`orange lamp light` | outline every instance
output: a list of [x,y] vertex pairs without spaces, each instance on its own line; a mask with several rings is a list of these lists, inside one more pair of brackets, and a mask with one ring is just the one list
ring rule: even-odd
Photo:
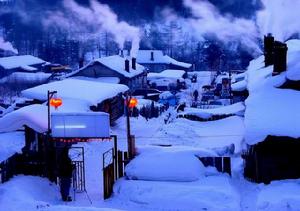
[[128,106],[129,108],[133,108],[138,104],[138,100],[135,98],[131,98],[129,101]]
[[51,98],[50,101],[50,105],[54,107],[56,108],[54,109],[56,109],[62,105],[62,99],[60,98]]

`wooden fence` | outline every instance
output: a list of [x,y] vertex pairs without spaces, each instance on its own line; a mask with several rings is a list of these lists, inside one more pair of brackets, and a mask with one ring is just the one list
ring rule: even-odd
[[0,163],[0,183],[3,183],[7,181],[11,178],[18,173],[18,161],[20,158],[20,154],[15,153],[13,156],[6,160]]
[[231,175],[231,158],[229,157],[199,157],[200,160],[206,168],[208,166],[216,167],[216,169],[220,172],[225,173],[229,173],[227,174]]
[[115,152],[114,148],[112,148],[104,153],[103,154],[103,193],[104,199],[107,199],[112,195],[113,191],[113,186],[116,180],[124,176],[124,170],[129,161],[128,157],[128,153],[126,152],[119,151]]

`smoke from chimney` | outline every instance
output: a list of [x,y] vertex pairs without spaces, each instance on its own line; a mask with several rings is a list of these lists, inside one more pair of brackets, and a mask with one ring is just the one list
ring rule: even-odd
[[11,51],[16,54],[18,54],[18,50],[14,48],[12,44],[9,42],[4,41],[3,37],[0,36],[0,49],[4,50]]
[[300,19],[299,7],[300,8],[300,0],[261,0],[264,5],[264,9],[258,12],[257,13],[257,24],[259,27],[262,34],[267,34],[265,33],[271,32],[276,39],[280,41],[285,41],[291,37],[296,34],[300,34],[300,21],[296,21]]
[[45,28],[56,26],[64,30],[69,31],[72,36],[78,36],[74,38],[87,39],[97,39],[100,33],[105,32],[111,34],[114,40],[118,45],[120,49],[123,49],[125,41],[130,41],[132,44],[131,54],[132,56],[136,55],[139,48],[140,38],[140,32],[139,28],[128,24],[127,22],[118,20],[118,16],[112,11],[108,5],[102,4],[95,0],[90,0],[90,7],[85,7],[80,5],[73,0],[64,0],[63,3],[64,11],[58,11],[54,12],[52,11],[47,13],[47,17],[43,19],[43,24]]

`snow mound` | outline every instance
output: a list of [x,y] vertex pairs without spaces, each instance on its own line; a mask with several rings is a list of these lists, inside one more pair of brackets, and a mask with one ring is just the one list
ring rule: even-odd
[[195,181],[202,177],[204,173],[205,168],[201,162],[194,154],[189,151],[153,150],[147,150],[140,154],[129,163],[126,167],[126,174],[128,178],[133,179],[155,181],[183,181],[188,182]]
[[62,211],[112,211],[117,209],[104,208],[84,207],[77,206],[72,202],[65,206],[65,203],[61,201],[59,191],[59,187],[54,184],[49,182],[47,179],[38,177],[28,176],[17,176],[12,179],[8,182],[1,185],[0,188],[0,206],[1,210],[9,211],[30,210],[53,211],[61,210]]
[[126,180],[122,179],[117,182],[114,187],[114,199],[118,199],[122,201],[129,201],[143,207],[143,209],[159,210],[196,211],[202,210],[225,211],[240,210],[240,200],[238,195],[234,189],[230,184],[229,178],[225,175],[205,177],[196,182],[166,182],[148,181]]
[[239,102],[231,105],[218,107],[219,108],[206,109],[190,108],[186,108],[184,112],[179,113],[179,115],[194,115],[205,119],[210,118],[215,115],[225,115],[238,114],[242,113],[245,109],[245,106],[243,102]]
[[300,204],[300,187],[299,180],[285,180],[283,181],[275,181],[268,185],[263,186],[263,187],[262,191],[258,194],[258,197],[256,207],[257,205],[257,210],[273,211],[274,210],[299,210]]

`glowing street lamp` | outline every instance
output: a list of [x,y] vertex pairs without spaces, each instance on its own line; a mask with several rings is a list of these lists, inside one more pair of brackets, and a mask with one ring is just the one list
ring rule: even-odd
[[50,101],[50,105],[54,107],[56,108],[54,109],[56,109],[62,105],[62,99],[60,98],[51,98]]
[[130,98],[128,102],[128,105],[127,106],[131,109],[135,107],[138,103],[138,100],[135,98]]
[[125,103],[126,109],[127,128],[127,141],[129,157],[131,159],[133,156],[133,152],[132,139],[130,129],[130,120],[129,113],[130,109],[134,108],[138,103],[138,100],[135,98],[129,97],[129,100],[127,95]]

